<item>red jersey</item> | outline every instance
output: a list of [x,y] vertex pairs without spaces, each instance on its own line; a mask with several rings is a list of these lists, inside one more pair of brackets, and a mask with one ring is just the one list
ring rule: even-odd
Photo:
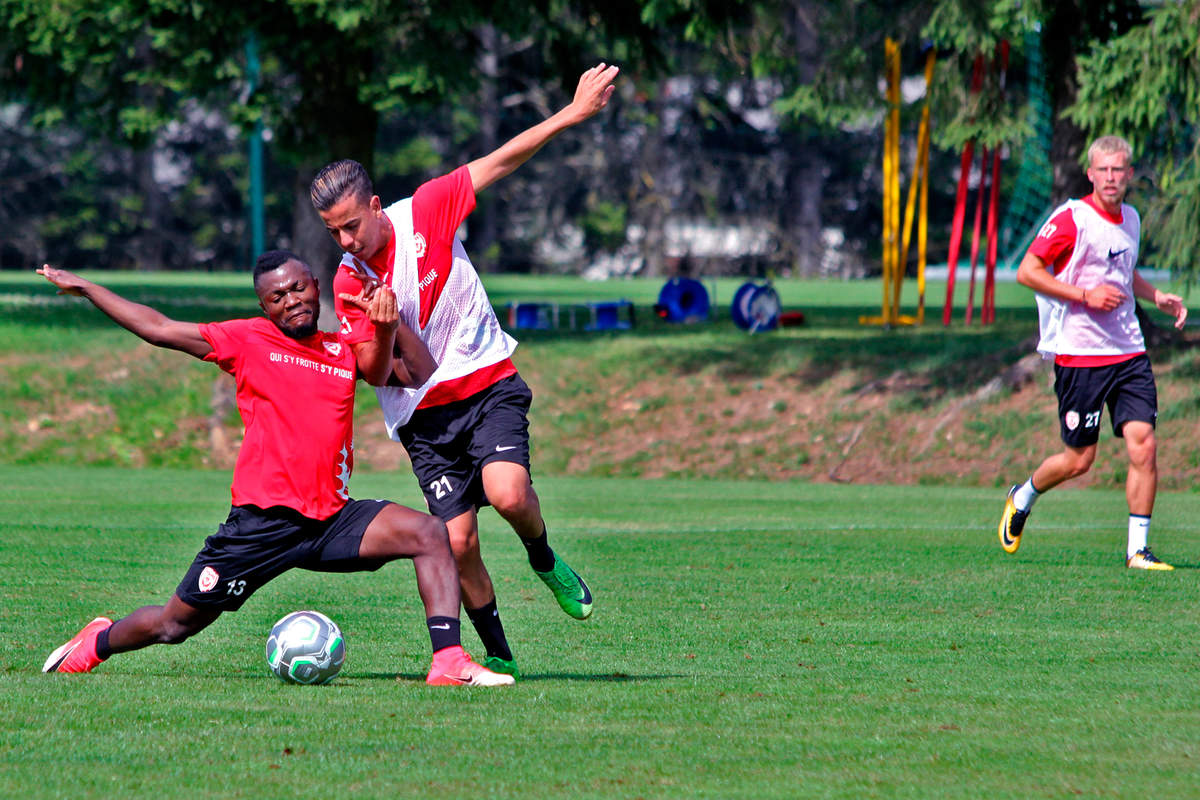
[[235,377],[237,404],[246,430],[234,471],[231,491],[233,504],[263,507],[286,506],[311,519],[324,520],[339,511],[349,499],[349,480],[353,465],[352,444],[352,420],[356,380],[356,365],[353,351],[337,334],[322,332],[298,341],[286,335],[266,318],[255,318],[199,325],[201,334],[214,349],[204,360],[213,362]]
[[[1072,261],[1080,235],[1073,210],[1068,206],[1062,206],[1044,225],[1027,250],[1049,266],[1054,275],[1059,276]],[[1055,363],[1061,366],[1076,367],[1090,367],[1107,366],[1129,360],[1138,356],[1141,352],[1110,355],[1082,355],[1059,352],[1055,357]],[[1115,226],[1122,226],[1125,220],[1120,212],[1114,216],[1096,203],[1091,194],[1081,200],[1103,220]]]
[[[462,166],[448,174],[420,185],[412,197],[412,211],[419,291],[418,324],[423,331],[447,283],[454,263],[453,248],[457,231],[476,206],[476,199],[468,167]],[[449,403],[468,397],[517,372],[516,367],[509,358],[497,364],[491,364],[462,377],[439,382],[426,393],[418,407],[422,408]],[[361,283],[346,266],[341,265],[335,275],[333,285],[336,313],[341,323],[341,333],[347,342],[355,344],[371,340],[374,330],[364,311],[339,299],[340,293],[357,294],[361,289]],[[393,225],[391,238],[378,255],[367,263],[379,280],[391,284],[396,252],[395,229]]]

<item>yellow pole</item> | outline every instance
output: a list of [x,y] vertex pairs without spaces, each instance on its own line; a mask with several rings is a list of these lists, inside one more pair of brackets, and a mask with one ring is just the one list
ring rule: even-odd
[[900,184],[899,171],[900,107],[900,62],[899,43],[889,37],[886,41],[887,97],[889,112],[886,140],[887,159],[889,167],[885,185],[887,196],[885,208],[885,256],[884,265],[885,300],[884,317],[888,324],[895,323],[899,310],[900,294],[896,279],[898,275],[902,276],[902,266],[899,261],[899,228]]
[[925,305],[925,272],[927,253],[927,233],[930,135],[930,96],[935,64],[935,52],[931,47],[927,55],[925,73],[926,95],[921,124],[924,135],[923,144],[919,156],[920,166],[919,170],[921,185],[918,231],[918,302],[917,325],[923,324]]

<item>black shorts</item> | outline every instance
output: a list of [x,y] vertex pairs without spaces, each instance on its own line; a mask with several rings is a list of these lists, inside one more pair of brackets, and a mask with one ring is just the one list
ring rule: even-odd
[[228,517],[215,534],[208,537],[176,591],[180,599],[192,606],[208,610],[236,611],[258,589],[287,570],[297,568],[323,572],[352,572],[377,570],[387,561],[378,559],[359,559],[360,542],[368,526],[389,502],[380,500],[352,500],[336,514],[325,520],[313,520],[285,507],[259,508],[255,506],[233,506]]
[[1061,438],[1068,446],[1080,448],[1096,444],[1099,437],[1100,416],[1104,405],[1108,406],[1114,434],[1121,438],[1123,425],[1130,421],[1143,421],[1155,426],[1157,414],[1157,396],[1155,382],[1148,356],[1142,354],[1132,359],[1108,366],[1090,367],[1067,367],[1055,365],[1055,389],[1058,400]]
[[416,411],[408,423],[399,429],[398,434],[408,453],[431,514],[445,521],[488,504],[482,485],[482,467],[494,461],[514,462],[530,470],[528,424],[528,413],[532,398],[531,391],[519,375],[514,374],[463,400]]

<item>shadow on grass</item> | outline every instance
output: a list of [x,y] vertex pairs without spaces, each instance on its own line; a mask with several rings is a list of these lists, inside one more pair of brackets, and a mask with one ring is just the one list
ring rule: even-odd
[[[630,683],[644,681],[670,680],[688,677],[682,674],[656,674],[636,675],[625,673],[589,674],[585,673],[549,672],[530,675],[522,675],[517,684],[530,682],[555,680],[606,683]],[[425,673],[366,673],[349,676],[339,676],[336,682],[347,681],[395,680],[401,682],[410,681],[424,683]]]

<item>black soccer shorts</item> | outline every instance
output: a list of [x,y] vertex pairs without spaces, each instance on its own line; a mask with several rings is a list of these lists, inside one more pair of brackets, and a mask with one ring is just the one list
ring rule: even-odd
[[482,467],[494,461],[514,462],[530,470],[528,423],[528,413],[532,399],[531,391],[519,375],[514,374],[463,400],[416,411],[408,423],[399,429],[398,434],[408,453],[431,514],[445,521],[489,504],[482,486]]
[[220,611],[236,611],[256,590],[292,567],[322,572],[377,571],[386,561],[378,559],[359,559],[358,554],[362,538],[369,524],[389,503],[382,500],[352,500],[336,514],[325,520],[313,520],[285,507],[259,508],[255,506],[233,506],[227,520],[209,537],[176,590],[181,600],[197,608]]
[[1090,367],[1067,367],[1055,365],[1055,389],[1058,400],[1061,439],[1067,446],[1081,448],[1098,443],[1100,418],[1103,407],[1108,406],[1114,435],[1121,437],[1124,424],[1130,421],[1143,421],[1155,426],[1157,415],[1157,397],[1155,381],[1148,357],[1142,354],[1132,359],[1108,366]]

